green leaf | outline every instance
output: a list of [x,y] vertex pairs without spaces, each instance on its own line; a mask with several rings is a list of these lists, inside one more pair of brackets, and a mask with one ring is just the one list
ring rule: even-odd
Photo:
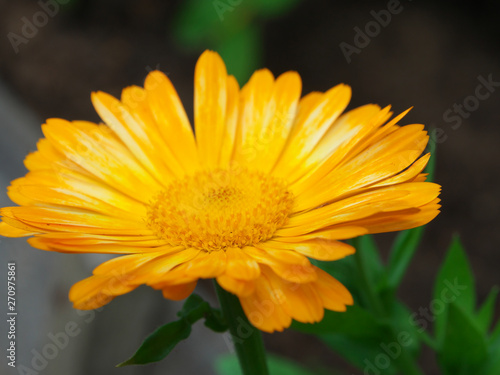
[[226,323],[220,310],[212,308],[210,305],[199,296],[195,294],[191,294],[186,301],[178,315],[180,317],[187,320],[191,324],[193,324],[200,319],[204,317],[206,326],[216,332],[225,332],[228,328],[227,323]]
[[480,371],[477,372],[478,375],[496,375],[500,374],[500,347],[495,351],[491,352],[488,358],[488,359],[483,366]]
[[211,313],[205,316],[205,326],[215,332],[224,332],[228,330],[228,325],[223,316],[222,312],[218,310],[214,309],[211,309]]
[[380,283],[381,279],[385,272],[384,266],[380,257],[378,248],[373,238],[373,236],[369,235],[365,235],[355,239],[354,241],[356,248],[356,250],[361,252],[362,256],[367,264],[367,269],[370,271],[369,278],[372,281],[376,283]]
[[474,320],[471,314],[462,307],[457,301],[449,304],[446,324],[444,328],[444,335],[442,345],[438,353],[439,362],[447,374],[474,374],[488,356],[488,349],[485,336],[478,324]]
[[464,250],[458,237],[453,239],[445,260],[438,274],[434,287],[434,298],[431,304],[431,309],[436,318],[435,323],[435,335],[439,343],[443,340],[447,316],[447,309],[449,304],[453,302],[471,316],[475,308],[475,289],[473,276]]
[[175,20],[173,35],[177,38],[181,45],[188,47],[199,47],[204,41],[216,39],[220,33],[221,22],[215,9],[211,1],[201,0],[190,0],[182,2],[182,7],[178,10]]
[[197,316],[203,315],[203,313],[209,309],[209,304],[205,301],[200,296],[195,294],[191,294],[187,299],[184,304],[181,310],[176,314],[179,316],[187,319],[194,318]]
[[424,226],[404,231],[398,234],[392,247],[389,259],[387,273],[387,280],[388,287],[394,290],[398,287],[418,247],[424,231]]
[[[267,359],[270,375],[315,375],[311,372],[297,364],[289,360],[272,355],[268,355]],[[234,355],[225,355],[216,359],[215,367],[218,375],[241,375],[243,374],[239,365],[238,358]]]
[[396,300],[392,305],[389,312],[390,316],[390,322],[394,329],[396,335],[404,333],[408,333],[409,337],[411,337],[411,340],[406,340],[404,345],[406,350],[416,357],[420,351],[421,343],[419,339],[419,334],[418,332],[419,328],[412,318],[412,312],[402,303]]
[[499,291],[498,287],[494,287],[490,292],[488,296],[482,306],[478,312],[477,317],[477,321],[483,332],[487,333],[490,328],[492,322],[494,311],[496,299]]
[[153,362],[159,361],[166,357],[179,342],[189,337],[191,330],[191,324],[184,319],[182,319],[165,325],[159,328],[148,337],[134,355],[129,359],[116,366],[121,367],[131,365],[145,364]]
[[[318,337],[337,353],[355,366],[364,371],[365,374],[370,374],[372,373],[379,374],[376,362],[378,357],[379,358],[386,355],[381,345],[382,344],[386,345],[391,342],[390,340],[370,339],[357,340],[343,335],[320,335]],[[389,367],[385,368],[383,374],[386,375],[393,375],[397,373],[395,361],[390,361]]]
[[359,339],[366,338],[374,338],[379,339],[384,337],[387,332],[387,327],[373,316],[370,312],[355,304],[352,306],[348,306],[346,312],[336,312],[325,309],[325,316],[320,322],[311,324],[293,321],[292,325],[292,329],[306,333],[319,335],[322,334],[340,334]]
[[498,321],[490,337],[490,343],[491,345],[500,347],[500,321]]
[[201,318],[205,318],[205,325],[209,328],[217,332],[223,332],[228,329],[220,311],[213,308],[199,296],[195,294],[191,294],[183,305],[182,309],[178,312],[179,320],[164,325],[148,336],[136,353],[129,359],[116,366],[119,367],[130,365],[144,364],[159,361],[166,357],[179,342],[189,337],[191,330],[191,326]]
[[[434,178],[436,166],[436,158],[437,144],[432,138],[428,144],[428,150],[431,154],[430,160],[429,161],[424,171],[426,173],[428,173],[427,180],[427,181],[431,182],[434,181]],[[432,134],[433,133],[433,129],[431,129],[430,133]]]
[[260,67],[262,55],[261,36],[259,27],[254,25],[240,30],[233,33],[218,45],[216,49],[220,54],[226,64],[228,73],[234,75],[241,85],[247,82],[253,71]]

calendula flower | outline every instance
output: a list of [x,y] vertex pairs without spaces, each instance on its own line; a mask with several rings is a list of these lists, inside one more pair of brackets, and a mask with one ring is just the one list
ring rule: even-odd
[[77,309],[95,309],[144,283],[162,291],[165,298],[179,300],[189,296],[200,278],[215,278],[221,287],[237,296],[249,320],[261,330],[270,332],[288,327],[293,319],[302,322],[316,322],[322,319],[325,309],[341,311],[354,302],[346,288],[330,275],[310,263],[309,258],[332,262],[355,252],[351,246],[339,241],[366,234],[402,230],[426,224],[438,214],[440,186],[425,181],[423,171],[430,154],[421,156],[429,138],[422,125],[397,126],[406,112],[390,120],[390,109],[370,104],[343,113],[350,100],[351,90],[347,85],[338,85],[323,93],[313,92],[301,98],[301,80],[297,72],[287,72],[276,78],[266,69],[255,72],[247,84],[240,89],[235,78],[227,74],[224,63],[216,53],[207,51],[200,57],[195,70],[194,107],[194,132],[172,83],[159,70],[148,74],[143,88],[132,86],[124,89],[120,100],[102,92],[92,93],[92,103],[105,124],[49,119],[42,127],[45,137],[39,141],[37,150],[26,157],[27,175],[12,182],[7,194],[19,206],[3,208],[0,234],[12,237],[32,236],[27,241],[38,249],[71,253],[102,253],[125,254],[98,265],[92,276],[74,284],[69,297]]

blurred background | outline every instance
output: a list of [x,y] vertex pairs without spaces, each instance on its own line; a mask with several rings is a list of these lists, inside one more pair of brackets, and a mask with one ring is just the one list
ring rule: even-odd
[[[429,306],[435,274],[453,234],[461,234],[475,273],[480,302],[493,285],[499,284],[500,248],[500,105],[500,27],[497,1],[367,1],[335,2],[324,0],[191,0],[183,1],[133,0],[0,0],[0,205],[11,205],[5,192],[10,180],[26,174],[22,162],[27,153],[34,150],[44,118],[55,117],[99,121],[90,103],[90,91],[102,90],[119,97],[122,88],[132,84],[141,85],[148,71],[158,68],[169,75],[190,115],[192,111],[194,65],[200,53],[207,48],[217,50],[225,60],[229,70],[243,85],[254,69],[268,67],[276,76],[288,70],[298,70],[303,80],[303,93],[325,90],[343,81],[354,89],[350,108],[369,103],[392,106],[396,113],[415,106],[402,123],[422,123],[436,129],[432,137],[437,144],[436,181],[442,185],[443,213],[427,227],[424,240],[402,286],[400,295],[412,311]],[[161,294],[145,287],[114,301],[99,312],[83,314],[73,310],[67,296],[71,284],[89,275],[105,256],[53,254],[30,248],[23,240],[0,239],[1,275],[8,261],[17,261],[18,290],[17,362],[42,374],[60,375],[107,374],[214,374],[213,361],[231,349],[223,336],[212,334],[199,323],[189,339],[178,346],[166,360],[150,366],[117,369],[113,366],[130,356],[145,336],[161,324],[173,319],[180,305],[162,299]],[[315,339],[289,330],[264,337],[268,350],[317,369],[320,374],[361,374]],[[51,342],[50,336],[62,332],[72,321],[80,331],[48,361],[40,360],[39,355]],[[420,361],[427,374],[438,374],[433,356],[424,350]],[[216,304],[211,283],[201,283],[196,291]],[[382,249],[387,249],[393,235],[375,236]],[[6,346],[6,324],[0,324],[1,347]],[[3,355],[1,373],[19,373],[7,367]],[[6,301],[6,288],[0,287],[0,299]]]

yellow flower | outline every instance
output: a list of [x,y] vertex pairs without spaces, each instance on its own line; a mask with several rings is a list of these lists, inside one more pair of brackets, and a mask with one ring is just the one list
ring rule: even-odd
[[120,100],[100,91],[92,95],[92,103],[105,124],[49,119],[42,127],[45,137],[38,142],[38,150],[25,158],[28,175],[12,182],[7,194],[20,206],[3,208],[0,234],[12,237],[32,236],[27,242],[39,249],[59,252],[127,254],[103,263],[94,270],[94,275],[75,284],[70,291],[70,298],[77,309],[95,309],[143,284],[162,290],[164,297],[176,300],[188,297],[199,278],[215,278],[224,289],[238,296],[248,318],[259,329],[270,332],[288,327],[293,319],[303,322],[316,322],[322,319],[325,309],[340,311],[353,302],[351,295],[336,279],[311,264],[308,258],[333,261],[354,253],[353,247],[338,241],[366,234],[402,230],[426,224],[438,214],[440,186],[426,181],[422,173],[430,154],[421,156],[429,138],[421,125],[397,126],[406,112],[390,120],[390,108],[369,104],[342,114],[350,100],[351,90],[347,85],[338,85],[324,93],[314,92],[301,98],[301,80],[297,72],[287,72],[276,78],[266,69],[257,71],[241,90],[234,77],[228,76],[223,62],[217,53],[206,51],[200,58],[195,68],[194,113],[195,135],[174,87],[164,74],[155,70],[147,76],[144,88],[133,86],[124,89]]

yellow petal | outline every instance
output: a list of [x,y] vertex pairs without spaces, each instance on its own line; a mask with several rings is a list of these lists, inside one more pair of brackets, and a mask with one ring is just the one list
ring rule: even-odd
[[315,289],[311,283],[307,284],[303,284],[289,283],[285,282],[274,274],[270,269],[265,269],[266,275],[271,285],[273,293],[287,314],[295,320],[305,323],[312,323],[320,321],[323,317],[324,313],[323,303]]
[[163,168],[162,160],[155,150],[152,142],[148,133],[134,117],[131,111],[119,101],[110,95],[102,92],[92,93],[91,97],[94,106],[99,115],[110,128],[114,132],[133,154],[142,165],[145,168],[153,175],[155,179],[163,185],[168,184],[172,177],[171,173],[167,169]]
[[324,271],[318,268],[317,270],[318,278],[316,282],[314,282],[314,287],[322,301],[325,308],[334,311],[346,311],[346,305],[351,305],[354,303],[351,295],[347,289],[343,285],[330,275]]
[[222,143],[219,164],[221,168],[229,168],[233,155],[234,147],[236,139],[237,126],[238,122],[239,104],[239,86],[237,81],[234,76],[228,76],[226,94],[227,92],[227,98],[225,120],[225,125],[223,129]]
[[302,170],[304,159],[308,157],[337,118],[346,107],[350,99],[351,91],[349,87],[344,85],[338,85],[319,97],[315,95],[310,102],[315,104],[308,106],[309,113],[298,118],[301,120],[294,125],[295,130],[289,140],[286,147],[273,172],[276,176],[288,178],[293,171],[297,171],[298,167]]
[[147,99],[152,113],[158,125],[159,130],[162,136],[164,141],[175,156],[177,160],[189,174],[199,169],[198,156],[194,136],[188,119],[181,102],[171,82],[166,75],[158,71],[154,71],[148,74],[145,83],[145,89],[147,93]]
[[200,57],[196,65],[195,72],[194,108],[196,140],[201,163],[206,167],[213,168],[218,165],[226,122],[227,86],[227,72],[223,61],[217,53],[210,51],[205,51]]
[[175,285],[171,285],[167,286],[162,289],[163,296],[168,299],[177,301],[182,300],[188,297],[194,290],[196,286],[197,282],[193,280],[193,282],[183,284]]
[[[255,292],[246,297],[240,297],[240,302],[245,313],[252,325],[263,331],[267,332],[282,331],[290,326],[292,320],[290,315],[284,309],[280,295],[274,293],[272,286],[266,275],[255,280]],[[251,330],[252,326],[247,328]],[[243,329],[248,327],[242,327]]]
[[307,283],[316,280],[316,275],[314,267],[309,262],[305,263],[292,263],[280,261],[269,254],[265,251],[254,247],[245,247],[243,250],[249,255],[253,257],[259,263],[271,267],[278,276],[287,281],[295,283]]
[[227,263],[226,270],[226,275],[242,280],[251,280],[259,277],[260,273],[260,268],[257,262],[244,251],[238,248],[226,248]]
[[247,297],[253,293],[255,289],[255,284],[252,280],[248,281],[246,280],[242,280],[226,275],[228,274],[223,274],[217,277],[217,282],[221,287],[230,292],[240,297]]
[[[68,159],[77,164],[98,179],[121,191],[146,203],[161,187],[142,166],[138,163],[129,150],[110,135],[103,131],[95,125],[86,131],[82,131],[80,124],[57,119],[49,119],[42,129],[45,135]],[[137,195],[138,189],[142,194]]]
[[326,261],[332,261],[344,258],[345,257],[354,253],[355,249],[351,246],[342,242],[323,239],[314,239],[295,243],[280,242],[279,240],[270,240],[265,243],[266,247],[287,250],[291,250],[311,258]]
[[121,100],[131,117],[127,116],[125,119],[130,122],[134,130],[138,125],[141,130],[136,130],[142,142],[148,149],[148,155],[155,160],[155,166],[161,173],[165,173],[166,176],[173,175],[179,178],[183,177],[186,173],[182,166],[177,160],[175,156],[169,147],[168,142],[164,140],[158,124],[149,106],[148,97],[146,90],[137,86],[131,86],[123,89]]
[[250,163],[254,169],[258,169],[268,174],[277,161],[285,146],[292,128],[296,114],[301,91],[301,80],[299,75],[295,72],[288,72],[279,76],[273,84],[271,93],[269,98],[262,109],[262,118],[255,119],[255,126],[252,128],[255,133],[255,142],[247,147],[253,146],[254,152],[247,155],[252,157],[247,158],[245,162]]
[[357,220],[382,212],[386,212],[402,210],[410,208],[422,206],[430,202],[438,196],[440,191],[440,186],[436,184],[425,182],[420,182],[416,183],[408,183],[392,186],[379,188],[356,195],[318,208],[292,217],[284,228],[280,231],[281,235],[298,235],[297,230],[287,230],[292,227],[302,227],[300,235],[307,233],[336,224]]
[[214,278],[224,273],[226,269],[227,263],[227,259],[225,251],[214,251],[209,253],[202,251],[200,251],[197,257],[193,259],[186,263],[184,271],[186,275],[201,278]]
[[40,228],[44,231],[60,231],[79,232],[101,234],[113,234],[150,235],[151,231],[145,227],[145,224],[140,221],[133,221],[74,210],[64,209],[57,209],[37,207],[7,207],[0,209],[0,214],[8,218],[20,221],[29,225]]
[[74,284],[69,293],[69,298],[73,303],[75,309],[85,310],[96,309],[108,303],[117,296],[127,293],[135,289],[138,286],[129,285],[126,280],[123,280],[115,276],[95,276],[95,275]]
[[4,222],[0,222],[0,235],[6,237],[24,237],[31,236],[35,234],[37,234],[37,232],[27,231],[11,226]]
[[331,240],[348,239],[356,237],[363,235],[368,234],[367,228],[352,226],[343,226],[345,227],[338,228],[328,229],[316,231],[306,234],[301,234],[290,236],[283,236],[281,230],[277,230],[274,235],[276,241],[279,241],[289,243],[294,243],[311,240],[312,239],[320,239]]
[[241,89],[240,96],[239,117],[233,159],[239,165],[246,166],[253,165],[257,156],[258,151],[263,148],[260,136],[262,132],[262,128],[270,114],[267,110],[267,106],[273,92],[274,78],[271,72],[266,69],[255,71],[247,84]]

